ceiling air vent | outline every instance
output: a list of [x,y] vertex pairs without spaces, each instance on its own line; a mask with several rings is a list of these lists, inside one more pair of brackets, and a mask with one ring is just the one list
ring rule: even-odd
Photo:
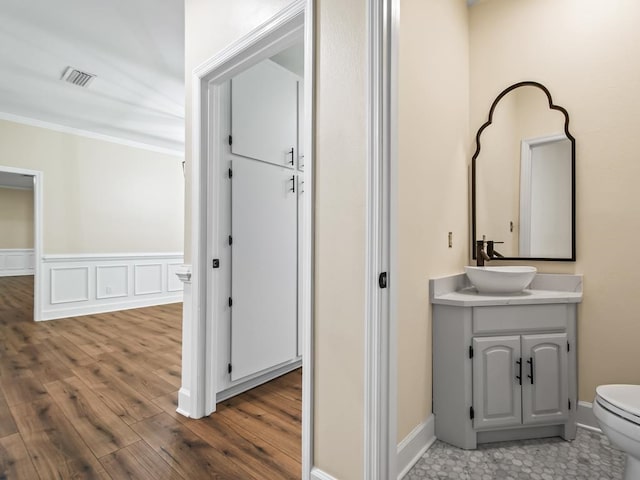
[[72,67],[67,67],[62,76],[62,80],[75,85],[82,87],[87,87],[96,76],[96,75],[81,71],[76,69]]

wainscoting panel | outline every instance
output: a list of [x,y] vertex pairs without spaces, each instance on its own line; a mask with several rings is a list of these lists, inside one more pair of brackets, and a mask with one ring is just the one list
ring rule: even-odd
[[123,297],[128,296],[129,274],[129,265],[100,265],[96,266],[96,283],[97,287],[96,298],[101,299]]
[[161,293],[162,291],[163,280],[162,276],[163,272],[163,264],[135,264],[135,288],[134,295],[144,295]]
[[183,289],[183,283],[177,275],[183,265],[182,263],[168,263],[167,266],[168,272],[167,287],[167,291],[171,292],[182,291]]
[[183,286],[175,274],[183,260],[183,255],[176,253],[160,254],[47,255],[43,257],[40,283],[43,294],[41,320],[48,320],[172,303],[182,302]]
[[89,266],[78,266],[76,267],[55,267],[50,269],[50,304],[70,303],[89,300]]
[[34,249],[0,249],[0,276],[11,276],[34,275]]

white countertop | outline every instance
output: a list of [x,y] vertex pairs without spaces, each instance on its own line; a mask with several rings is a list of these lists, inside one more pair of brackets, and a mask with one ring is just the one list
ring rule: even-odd
[[516,294],[482,294],[469,284],[465,274],[459,274],[430,280],[430,295],[431,303],[435,304],[466,307],[483,306],[541,304],[578,303],[582,302],[582,275],[561,275],[537,274],[531,285],[532,288]]

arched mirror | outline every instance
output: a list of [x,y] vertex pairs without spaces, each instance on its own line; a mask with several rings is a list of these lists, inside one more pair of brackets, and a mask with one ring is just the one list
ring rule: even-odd
[[565,109],[554,104],[549,90],[540,83],[528,81],[512,85],[499,94],[491,106],[487,120],[479,129],[476,136],[476,150],[472,159],[472,253],[476,259],[476,240],[493,241],[495,248],[492,258],[564,261],[576,261],[575,232],[575,140],[569,131],[569,115]]

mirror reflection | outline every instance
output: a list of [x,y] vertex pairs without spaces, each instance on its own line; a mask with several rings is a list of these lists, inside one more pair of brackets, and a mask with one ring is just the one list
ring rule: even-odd
[[550,94],[545,87],[534,82],[523,82],[510,87],[500,94],[491,107],[488,121],[478,131],[476,153],[473,158],[473,248],[476,240],[493,240],[495,249],[494,257],[563,260],[575,260],[574,225],[574,140],[568,130],[568,114],[563,108],[553,105]]

